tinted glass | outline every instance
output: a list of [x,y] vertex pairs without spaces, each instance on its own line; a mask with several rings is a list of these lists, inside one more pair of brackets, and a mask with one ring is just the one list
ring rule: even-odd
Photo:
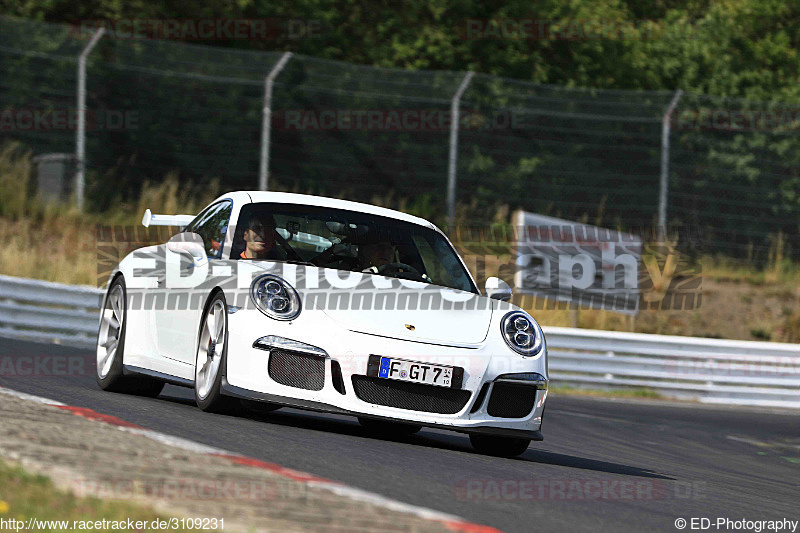
[[208,258],[216,259],[221,257],[222,250],[232,210],[232,201],[224,201],[211,206],[204,211],[191,223],[187,226],[185,231],[191,231],[198,234],[202,237]]
[[290,204],[255,203],[243,206],[237,225],[231,255],[231,259],[260,259],[304,263],[320,267],[373,274],[425,282],[475,293],[478,293],[455,251],[440,233],[431,228],[386,217],[338,209]]

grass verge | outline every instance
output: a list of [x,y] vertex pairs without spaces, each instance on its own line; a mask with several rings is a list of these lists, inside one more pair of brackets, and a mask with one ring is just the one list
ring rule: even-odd
[[566,385],[556,385],[549,388],[549,393],[557,395],[562,395],[592,397],[613,398],[650,399],[671,400],[675,399],[669,398],[652,389],[647,388],[605,389],[599,389],[585,388]]
[[[75,527],[75,522],[95,522],[105,520],[111,522],[141,522],[146,523],[146,527],[141,529],[129,529],[124,527],[115,531],[153,531],[160,530],[151,527],[154,520],[168,520],[170,519],[146,507],[134,505],[127,502],[108,501],[90,497],[84,498],[56,488],[47,477],[29,473],[20,467],[8,464],[0,460],[0,519],[7,522],[12,519],[24,522],[32,518],[42,521],[68,522],[68,526],[64,528],[56,524],[46,524],[41,528],[33,528],[38,531],[82,531]],[[184,529],[170,529],[174,531],[187,531]]]

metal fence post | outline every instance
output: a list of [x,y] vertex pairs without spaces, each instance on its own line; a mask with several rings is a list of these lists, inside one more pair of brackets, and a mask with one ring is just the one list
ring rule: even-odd
[[264,103],[263,108],[262,127],[261,150],[259,176],[259,190],[268,191],[269,164],[270,150],[271,118],[271,104],[274,80],[292,56],[292,52],[285,52],[266,77],[265,82]]
[[105,32],[105,28],[100,27],[94,34],[86,46],[79,55],[78,64],[77,97],[77,116],[76,151],[76,200],[78,209],[82,211],[84,206],[85,182],[85,123],[86,101],[86,61],[92,50]]
[[453,97],[451,104],[451,118],[449,148],[448,174],[447,191],[448,223],[449,227],[453,228],[455,223],[456,179],[457,149],[458,140],[459,110],[460,100],[474,75],[474,72],[470,71],[465,76]]
[[671,116],[683,93],[683,90],[678,90],[673,97],[664,115],[662,122],[662,129],[660,187],[658,211],[658,225],[660,230],[664,231],[664,236],[666,239],[667,210],[668,194],[669,153],[670,147]]

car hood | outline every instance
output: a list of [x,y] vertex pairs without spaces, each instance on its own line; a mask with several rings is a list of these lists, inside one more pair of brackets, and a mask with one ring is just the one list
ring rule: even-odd
[[[313,267],[284,265],[283,273],[275,272],[296,287],[306,307],[319,310],[342,327],[354,332],[396,339],[452,346],[466,346],[480,344],[486,339],[492,317],[494,300],[477,294],[423,283],[369,274],[352,273]],[[346,286],[337,281],[353,274],[359,279]]]
[[329,317],[350,331],[396,339],[453,346],[477,345],[486,339],[492,316],[492,301],[485,297],[472,293],[425,284],[405,281],[401,284],[397,279],[381,277],[391,288],[356,288],[350,294],[350,306],[332,305],[330,300],[321,310]]
[[[448,306],[435,306],[431,309],[405,308],[388,303],[377,310],[374,305],[361,309],[349,309],[326,306],[321,310],[329,317],[350,331],[396,339],[453,346],[475,345],[483,342],[486,338],[492,315],[492,305],[476,305],[476,300],[485,300],[483,296],[471,295],[462,303]],[[396,295],[410,296],[407,290]]]

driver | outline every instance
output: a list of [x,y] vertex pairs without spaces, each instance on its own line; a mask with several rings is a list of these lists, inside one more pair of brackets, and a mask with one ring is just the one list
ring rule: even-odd
[[396,262],[395,255],[396,252],[393,244],[387,241],[378,241],[380,242],[369,243],[359,246],[359,256],[362,268],[362,272],[366,272],[375,274],[379,273],[379,267]]
[[263,213],[255,213],[248,219],[243,236],[246,246],[244,251],[240,255],[240,259],[255,259],[286,260],[286,252],[276,245],[277,236],[275,219],[270,215]]

